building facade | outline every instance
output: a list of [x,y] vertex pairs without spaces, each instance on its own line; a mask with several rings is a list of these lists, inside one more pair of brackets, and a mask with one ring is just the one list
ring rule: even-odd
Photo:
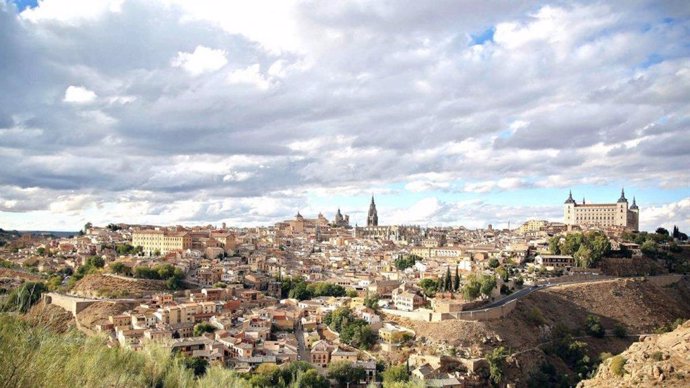
[[182,251],[192,248],[192,238],[190,234],[186,232],[169,232],[158,230],[140,230],[132,232],[132,246],[141,246],[147,255],[151,255],[156,251],[163,255],[173,251]]
[[584,198],[581,204],[576,203],[572,196],[572,191],[569,195],[564,204],[564,224],[569,225],[605,227],[622,227],[626,229],[637,231],[639,230],[639,210],[634,197],[632,206],[628,207],[628,201],[625,196],[624,190],[622,190],[621,195],[616,203],[594,204],[585,203]]

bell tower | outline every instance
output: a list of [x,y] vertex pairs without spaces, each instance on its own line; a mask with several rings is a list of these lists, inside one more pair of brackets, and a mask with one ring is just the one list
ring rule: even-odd
[[377,211],[374,199],[374,197],[372,194],[371,202],[369,208],[367,220],[367,226],[378,226],[378,218]]

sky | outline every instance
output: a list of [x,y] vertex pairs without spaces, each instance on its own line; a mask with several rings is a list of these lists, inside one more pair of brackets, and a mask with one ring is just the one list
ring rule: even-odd
[[24,230],[78,230],[88,221],[100,226],[113,222],[166,225],[269,225],[299,213],[312,218],[320,212],[331,220],[339,207],[355,224],[364,225],[371,195],[375,196],[381,224],[447,225],[513,227],[531,218],[562,221],[562,206],[569,193],[588,202],[616,202],[622,189],[640,205],[641,230],[677,226],[690,231],[690,3],[684,1],[633,0],[621,2],[522,1],[368,1],[52,0],[0,2],[0,228]]

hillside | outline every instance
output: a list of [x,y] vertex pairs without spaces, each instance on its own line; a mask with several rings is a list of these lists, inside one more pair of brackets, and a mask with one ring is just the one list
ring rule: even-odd
[[583,388],[626,387],[661,385],[665,387],[687,387],[690,383],[690,336],[690,320],[686,322],[670,333],[648,336],[641,341],[633,343],[630,348],[620,354],[620,358],[612,357],[601,364],[594,378],[583,381],[577,386]]
[[72,294],[85,297],[125,298],[136,298],[167,290],[165,281],[141,279],[131,279],[100,274],[92,274],[86,276],[75,284],[71,291]]
[[651,333],[656,328],[679,318],[690,318],[690,280],[685,278],[674,284],[667,286],[659,285],[656,280],[632,279],[619,279],[583,284],[558,286],[533,293],[519,301],[514,311],[505,319],[487,322],[477,322],[452,320],[436,323],[418,322],[396,319],[416,331],[418,340],[426,345],[428,351],[471,349],[472,356],[476,356],[500,345],[506,347],[515,357],[509,359],[506,375],[510,381],[520,381],[519,386],[523,386],[530,372],[546,362],[555,366],[559,374],[577,374],[557,357],[545,354],[542,346],[550,340],[549,332],[559,324],[565,325],[577,339],[588,344],[586,351],[592,361],[603,352],[619,353],[627,348],[636,337],[617,338],[612,336],[597,338],[585,336],[583,331],[588,314],[600,317],[602,326],[610,332],[617,324],[623,326],[629,334]]
[[87,307],[77,314],[77,319],[82,326],[88,329],[95,330],[95,325],[107,323],[110,315],[117,315],[129,310],[137,305],[133,303],[118,303],[106,301],[99,301]]
[[75,322],[72,314],[66,311],[62,308],[52,304],[47,304],[40,302],[31,307],[32,308],[21,318],[26,322],[32,326],[37,327],[45,327],[55,332],[60,333],[66,332],[75,326]]

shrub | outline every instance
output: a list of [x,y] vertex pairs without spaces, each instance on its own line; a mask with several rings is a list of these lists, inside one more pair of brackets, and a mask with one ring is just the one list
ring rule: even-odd
[[652,352],[651,358],[655,361],[662,361],[663,359],[663,354],[661,351],[657,351],[653,353]]
[[610,371],[615,375],[619,377],[623,376],[625,372],[624,366],[625,366],[627,360],[623,357],[619,355],[618,355],[611,358],[610,367]]
[[605,333],[605,329],[601,326],[600,319],[597,317],[592,315],[588,315],[585,324],[585,329],[586,333],[595,337],[600,338],[604,337]]
[[541,310],[537,307],[533,307],[528,313],[527,318],[529,322],[536,326],[539,326],[544,324],[545,323],[545,319]]
[[623,338],[627,336],[627,330],[624,326],[620,324],[616,324],[613,329],[613,332],[615,336],[619,338]]

